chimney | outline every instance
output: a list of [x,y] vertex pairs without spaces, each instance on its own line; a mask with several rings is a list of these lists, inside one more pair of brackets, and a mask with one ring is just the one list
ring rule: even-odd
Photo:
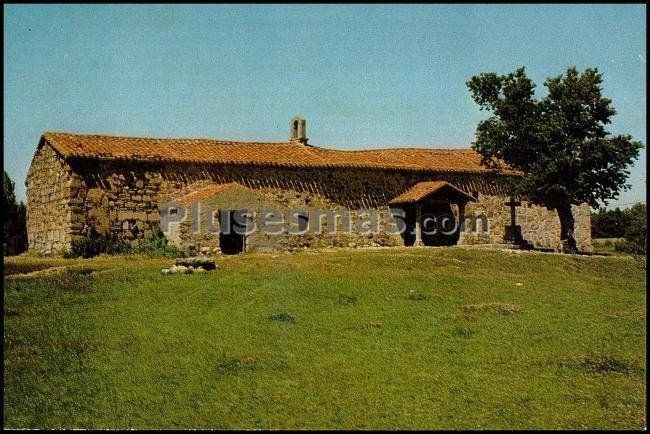
[[298,144],[306,145],[308,140],[306,134],[306,120],[299,115],[296,115],[291,121],[291,127],[290,142]]

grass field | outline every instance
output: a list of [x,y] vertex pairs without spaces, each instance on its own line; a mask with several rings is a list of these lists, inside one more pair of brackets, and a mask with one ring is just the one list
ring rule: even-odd
[[624,240],[624,238],[592,238],[592,244],[594,252],[598,253],[602,253],[610,255],[624,254],[626,253],[620,253],[615,250],[616,243]]
[[[627,256],[597,257],[447,248],[412,248],[300,253],[288,255],[246,255],[218,258],[219,270],[203,274],[162,276],[160,270],[169,260],[134,258],[98,258],[87,260],[47,260],[25,257],[5,259],[4,322],[4,428],[379,428],[458,428],[643,428],[646,424],[645,404],[646,330],[645,260]],[[37,271],[25,277],[17,273]]]

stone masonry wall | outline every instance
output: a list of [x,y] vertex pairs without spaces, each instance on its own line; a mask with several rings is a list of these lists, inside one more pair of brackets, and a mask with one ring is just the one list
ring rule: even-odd
[[77,191],[73,189],[79,181],[67,163],[49,146],[45,146],[36,153],[33,159],[26,179],[27,191],[27,220],[28,246],[30,250],[48,254],[62,251],[71,242],[72,218],[72,211],[70,201],[74,201]]
[[[546,248],[558,251],[562,248],[560,238],[560,222],[557,212],[522,200],[521,205],[515,208],[515,218],[516,224],[521,226],[522,238],[535,248]],[[466,217],[485,215],[488,221],[489,228],[481,228],[479,224],[476,232],[466,231],[459,240],[459,244],[503,243],[505,232],[505,227],[511,224],[510,206],[505,205],[509,198],[491,195],[479,195],[478,200],[467,204],[465,212]],[[592,251],[591,238],[591,225],[590,208],[586,203],[579,206],[573,206],[572,210],[575,218],[575,236],[579,250],[588,252]]]
[[[334,216],[343,211],[342,207],[320,196],[302,191],[266,188],[258,190],[252,190],[239,185],[235,185],[197,203],[184,205],[186,219],[180,224],[173,224],[165,230],[168,238],[175,244],[183,249],[198,252],[203,250],[212,251],[220,249],[219,222],[215,214],[217,210],[237,210],[244,209],[254,214],[253,221],[256,226],[256,231],[246,237],[246,251],[251,252],[291,251],[315,247],[399,246],[404,244],[399,233],[374,233],[359,231],[355,223],[357,214],[354,210],[350,212],[351,230],[344,230],[343,220]],[[262,216],[264,212],[273,210],[282,213],[285,219],[282,225],[284,229],[280,234],[269,234],[262,230],[263,222]],[[308,213],[307,233],[290,233],[289,226],[295,232],[298,228],[296,217],[287,219],[291,210]],[[325,210],[332,211],[333,215],[322,218],[319,226],[315,210]],[[196,215],[200,216],[200,230],[196,231],[191,227]],[[335,226],[336,232],[332,234],[327,232]],[[385,207],[379,211],[388,212],[389,208]],[[281,225],[272,225],[275,230]],[[197,184],[195,190],[201,187]],[[208,223],[211,228],[207,230]]]
[[[219,183],[236,182],[280,203],[316,206],[319,201],[329,206],[353,209],[371,208],[387,212],[390,199],[404,192],[417,182],[443,179],[478,197],[478,204],[469,203],[466,212],[483,210],[490,219],[490,236],[467,236],[459,242],[501,242],[504,224],[509,224],[509,208],[503,204],[509,194],[498,176],[344,168],[300,168],[143,162],[131,161],[63,160],[46,144],[36,153],[28,177],[28,228],[31,250],[46,253],[68,249],[71,241],[84,236],[92,228],[101,234],[113,236],[128,242],[134,242],[150,234],[160,223],[159,204],[178,198],[198,183]],[[525,234],[540,246],[555,248],[560,238],[553,214],[544,208],[523,206],[518,209],[517,220]],[[581,207],[576,219],[576,233],[580,246],[590,247],[588,208]],[[293,237],[289,248],[321,245],[320,238],[311,236]],[[330,240],[326,242],[335,245],[346,245],[354,240]],[[394,245],[398,239],[387,240],[385,245]],[[535,215],[542,217],[537,224]],[[362,242],[372,245],[371,239]]]
[[[131,242],[146,236],[161,222],[157,205],[180,197],[200,184],[209,182],[222,183],[235,182],[287,205],[324,206],[329,209],[344,207],[354,210],[372,208],[386,213],[389,209],[387,204],[390,199],[407,190],[418,181],[445,179],[468,191],[497,194],[504,194],[505,190],[495,175],[479,176],[436,173],[417,173],[382,170],[263,167],[256,166],[172,164],[141,163],[130,161],[107,161],[103,162],[78,160],[69,162],[83,180],[86,195],[83,202],[84,216],[79,221],[86,231],[94,227],[98,232]],[[310,246],[333,245],[337,246],[382,244],[393,245],[401,243],[401,237],[365,236],[334,236],[307,234],[280,240],[281,248],[300,248]],[[263,250],[276,240],[259,237],[248,240],[252,248]]]

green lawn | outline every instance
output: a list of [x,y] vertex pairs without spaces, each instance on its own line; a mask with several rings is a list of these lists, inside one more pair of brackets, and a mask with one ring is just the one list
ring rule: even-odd
[[624,238],[592,238],[592,244],[594,253],[599,254],[613,255],[622,254],[626,253],[620,253],[616,251],[616,243],[624,241]]
[[[411,248],[298,253],[290,255],[245,255],[217,258],[221,269],[205,274],[162,276],[160,269],[171,261],[131,258],[68,260],[73,270],[4,277],[4,426],[11,428],[402,428],[644,428],[645,424],[646,309],[645,260],[626,256],[598,257],[448,248]],[[34,257],[4,259],[14,272]]]

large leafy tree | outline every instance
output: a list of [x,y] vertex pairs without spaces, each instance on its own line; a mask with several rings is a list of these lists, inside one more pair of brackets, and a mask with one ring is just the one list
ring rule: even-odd
[[611,100],[602,96],[602,76],[596,68],[586,68],[582,74],[574,67],[568,68],[565,74],[549,78],[544,83],[548,91],[547,95],[539,99],[534,94],[535,85],[526,75],[524,67],[506,75],[488,72],[473,77],[466,83],[480,109],[491,112],[490,116],[478,124],[473,148],[482,156],[483,163],[498,171],[504,168],[503,163],[524,175],[512,181],[514,193],[531,201],[557,211],[561,224],[561,237],[570,251],[576,251],[573,216],[571,212],[571,205],[585,202],[595,208],[602,202],[616,198],[621,190],[630,187],[625,183],[629,173],[628,168],[638,156],[643,145],[628,135],[611,135],[605,128],[615,113]]
[[21,202],[17,204],[14,190],[15,185],[5,170],[4,172],[2,197],[3,223],[3,243],[5,255],[11,255],[21,253],[27,249],[26,214],[26,206]]

